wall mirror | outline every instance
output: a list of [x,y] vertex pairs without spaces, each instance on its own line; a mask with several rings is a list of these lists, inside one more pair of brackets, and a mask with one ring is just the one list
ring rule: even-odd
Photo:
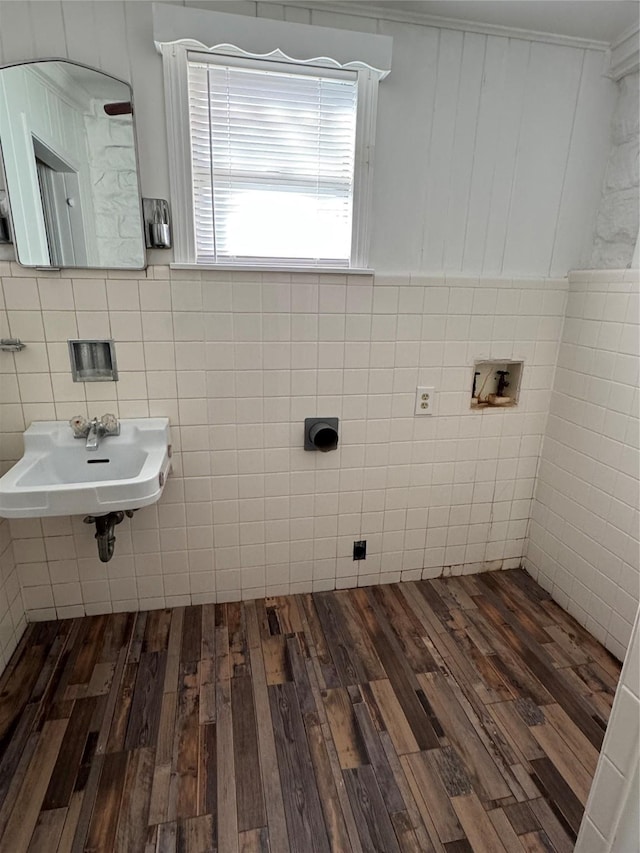
[[58,60],[43,60],[0,68],[0,143],[6,188],[9,199],[17,260],[24,266],[40,267],[127,268],[140,269],[146,266],[133,118],[132,93],[129,85],[105,74],[73,62]]

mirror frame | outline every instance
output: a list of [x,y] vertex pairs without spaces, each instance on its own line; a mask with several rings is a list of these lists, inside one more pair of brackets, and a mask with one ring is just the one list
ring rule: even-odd
[[110,266],[74,267],[60,267],[52,265],[44,266],[24,263],[20,260],[18,248],[15,238],[12,203],[8,186],[1,138],[0,141],[0,172],[2,176],[9,214],[10,231],[15,254],[15,261],[21,266],[27,269],[50,271],[57,271],[61,269],[122,270],[137,271],[146,269],[148,265],[148,260],[145,236],[145,225],[141,184],[140,179],[140,160],[138,148],[134,95],[132,84],[88,64],[66,58],[54,57],[48,57],[28,60],[0,63],[0,72],[7,68],[50,62],[60,62],[76,66],[101,74],[127,87],[130,94],[133,144],[136,168],[136,181],[140,222],[140,239],[142,251],[142,266],[128,266],[114,267]]

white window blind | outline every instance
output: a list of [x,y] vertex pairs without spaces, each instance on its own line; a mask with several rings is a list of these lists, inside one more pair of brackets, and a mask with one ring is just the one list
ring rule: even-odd
[[220,59],[209,61],[190,53],[188,60],[188,84],[196,251],[198,263],[241,263],[349,266],[351,255],[357,97],[357,73],[349,71],[285,65],[278,63]]

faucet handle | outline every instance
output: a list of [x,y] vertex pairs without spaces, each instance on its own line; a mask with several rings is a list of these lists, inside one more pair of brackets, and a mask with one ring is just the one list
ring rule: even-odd
[[90,428],[90,422],[82,415],[76,415],[70,419],[69,424],[73,432],[75,437],[79,438],[86,437]]
[[100,417],[100,422],[105,431],[105,434],[118,435],[120,431],[120,426],[118,420],[114,414],[106,413]]

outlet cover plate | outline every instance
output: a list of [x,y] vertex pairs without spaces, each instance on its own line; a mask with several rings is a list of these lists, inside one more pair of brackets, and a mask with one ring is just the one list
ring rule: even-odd
[[433,415],[435,410],[436,396],[434,387],[427,387],[421,386],[416,389],[415,410],[414,414],[423,416],[428,415]]
[[366,546],[367,548],[366,540],[355,540],[353,546],[353,560],[357,561],[366,559]]

